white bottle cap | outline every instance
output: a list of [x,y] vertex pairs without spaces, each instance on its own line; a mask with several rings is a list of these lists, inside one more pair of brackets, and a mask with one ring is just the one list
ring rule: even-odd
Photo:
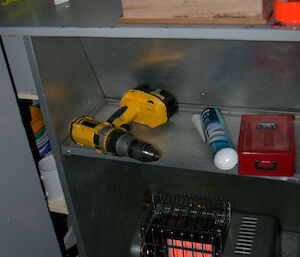
[[223,170],[227,170],[231,169],[236,166],[236,165],[238,161],[238,157],[237,153],[234,149],[230,148],[223,148],[216,153],[214,157],[214,163],[217,168]]

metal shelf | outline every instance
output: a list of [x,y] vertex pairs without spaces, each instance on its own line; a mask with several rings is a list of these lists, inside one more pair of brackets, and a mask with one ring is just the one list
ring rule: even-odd
[[[201,107],[185,107],[180,107],[179,112],[172,116],[168,123],[157,128],[153,129],[137,124],[132,124],[132,128],[131,132],[138,138],[154,145],[161,153],[161,157],[159,161],[148,163],[142,163],[146,165],[170,167],[195,170],[234,175],[238,175],[236,167],[228,171],[223,171],[216,168],[213,163],[213,155],[210,150],[208,145],[203,141],[191,122],[191,118],[193,114],[201,112]],[[141,162],[128,157],[120,157],[104,154],[100,154],[91,148],[78,146],[69,138],[61,145],[62,155],[74,155],[114,160],[141,164]],[[233,143],[237,145],[239,133],[241,116],[244,114],[271,113],[266,112],[236,109],[223,109],[222,112],[223,117],[228,127]],[[93,116],[99,121],[107,120],[112,113],[118,109],[118,101],[112,100],[106,100],[95,112]],[[295,168],[296,172],[293,177],[272,177],[258,176],[261,178],[276,180],[287,181],[296,183],[300,183],[300,159],[296,157]],[[295,137],[296,142],[300,141],[300,120],[298,116],[294,121]],[[300,147],[297,146],[296,152],[300,152]]]
[[166,38],[189,39],[209,39],[232,40],[265,41],[300,41],[300,27],[296,26],[256,25],[215,25],[171,24],[125,24],[119,23],[117,19],[122,15],[121,2],[116,0],[72,0],[68,3],[56,6],[52,6],[45,1],[32,0],[11,3],[0,8],[0,34],[5,35],[53,36],[74,37],[99,37],[122,38]]

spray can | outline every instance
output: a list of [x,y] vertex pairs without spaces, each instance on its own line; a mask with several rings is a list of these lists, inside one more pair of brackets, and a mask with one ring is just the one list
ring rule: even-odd
[[216,167],[222,170],[228,170],[233,168],[237,164],[238,160],[238,156],[228,135],[220,112],[215,108],[207,108],[200,114],[196,114],[192,116],[192,120],[194,124],[204,141],[206,141],[209,145],[214,154],[214,163]]

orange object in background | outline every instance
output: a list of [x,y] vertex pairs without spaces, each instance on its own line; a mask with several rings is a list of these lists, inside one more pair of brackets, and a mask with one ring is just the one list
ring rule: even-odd
[[33,106],[31,106],[29,107],[31,116],[31,120],[30,124],[34,134],[38,133],[45,125],[44,122],[40,108]]
[[300,1],[288,2],[275,1],[277,0],[273,1],[273,10],[274,18],[278,21],[289,24],[300,24]]
[[42,116],[40,108],[33,106],[29,106],[29,108],[31,116],[31,121],[35,122],[37,120],[43,119]]

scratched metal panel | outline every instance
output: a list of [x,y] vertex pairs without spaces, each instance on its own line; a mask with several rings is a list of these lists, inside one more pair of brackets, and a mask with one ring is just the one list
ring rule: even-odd
[[125,91],[143,83],[148,83],[152,85],[162,85],[173,93],[180,103],[186,103],[232,107],[247,107],[280,109],[284,110],[291,109],[300,109],[300,103],[299,99],[300,91],[300,43],[268,42],[227,41],[205,40],[173,40],[151,39],[121,39],[83,38],[82,42],[98,78],[101,83],[105,96],[111,98],[120,98]]
[[91,257],[114,257],[121,256],[125,257],[129,256],[131,242],[139,221],[143,213],[144,209],[142,204],[147,193],[147,191],[140,172],[135,168],[135,164],[119,162],[94,158],[70,156],[63,156],[63,161],[69,185],[69,189],[72,195],[74,209],[77,215],[78,223],[81,228],[80,232],[86,249],[86,256]]
[[82,48],[81,44],[78,38],[32,38],[32,41],[38,66],[51,116],[51,120],[53,125],[58,143],[62,142],[67,136],[67,130],[68,124],[72,119],[83,115],[87,115],[100,102],[103,97],[101,90],[95,76]]

